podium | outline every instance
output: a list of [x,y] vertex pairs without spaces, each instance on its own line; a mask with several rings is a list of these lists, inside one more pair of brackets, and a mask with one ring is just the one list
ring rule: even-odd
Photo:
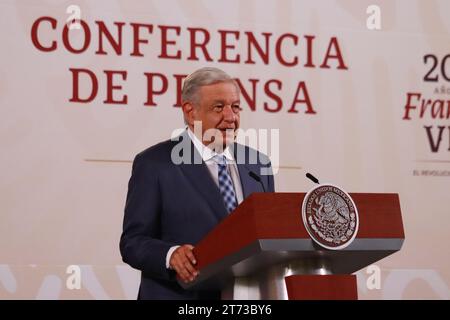
[[356,277],[353,273],[401,249],[404,239],[404,233],[398,194],[362,193],[350,193],[359,211],[359,230],[353,242],[343,250],[330,250],[322,248],[311,239],[302,221],[301,206],[306,193],[254,193],[246,199],[237,208],[198,243],[194,250],[200,274],[195,281],[187,284],[180,281],[180,285],[185,289],[214,290],[222,290],[222,299],[357,299]]

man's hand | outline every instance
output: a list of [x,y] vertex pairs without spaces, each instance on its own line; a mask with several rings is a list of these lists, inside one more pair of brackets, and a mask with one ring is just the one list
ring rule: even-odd
[[185,244],[176,249],[171,255],[169,263],[171,268],[176,271],[178,276],[186,283],[193,281],[199,273],[195,266],[197,262],[192,252],[193,246],[188,244]]

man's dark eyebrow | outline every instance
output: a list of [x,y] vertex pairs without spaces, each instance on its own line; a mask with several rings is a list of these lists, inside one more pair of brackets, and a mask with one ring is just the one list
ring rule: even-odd
[[[220,103],[224,104],[225,102],[224,100],[218,99],[217,100],[213,100],[212,104]],[[239,103],[240,103],[240,99],[233,101],[232,104]]]

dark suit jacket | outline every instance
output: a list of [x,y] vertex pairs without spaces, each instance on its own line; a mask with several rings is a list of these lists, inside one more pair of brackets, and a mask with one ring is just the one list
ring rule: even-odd
[[[147,149],[136,156],[133,165],[132,174],[129,182],[125,210],[122,235],[120,241],[120,250],[124,262],[141,271],[141,281],[138,299],[187,299],[220,298],[220,292],[202,292],[184,290],[176,281],[175,272],[166,268],[166,256],[169,248],[175,245],[190,244],[195,245],[224,218],[227,214],[221,195],[207,168],[186,132],[179,136],[179,141],[165,141]],[[263,192],[262,183],[266,192],[274,192],[274,181],[272,175],[260,175],[260,169],[264,167],[271,168],[267,157],[253,149],[234,143],[233,152],[240,160],[245,159],[245,164],[237,164],[242,186],[244,199],[254,192]],[[186,163],[177,164],[172,161],[171,156],[174,151],[187,159]],[[248,175],[250,170],[262,177],[260,183]],[[184,142],[185,149],[181,149],[180,141]],[[257,160],[257,163],[249,163],[249,159]],[[190,164],[195,159],[201,164]]]

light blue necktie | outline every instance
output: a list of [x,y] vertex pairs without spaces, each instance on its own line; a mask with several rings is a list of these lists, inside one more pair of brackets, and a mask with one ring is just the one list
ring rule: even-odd
[[219,157],[221,156],[216,156],[215,158],[218,165],[218,177],[219,189],[224,201],[225,206],[229,214],[233,210],[237,207],[237,202],[234,189],[232,180],[227,168],[226,160],[225,156]]

